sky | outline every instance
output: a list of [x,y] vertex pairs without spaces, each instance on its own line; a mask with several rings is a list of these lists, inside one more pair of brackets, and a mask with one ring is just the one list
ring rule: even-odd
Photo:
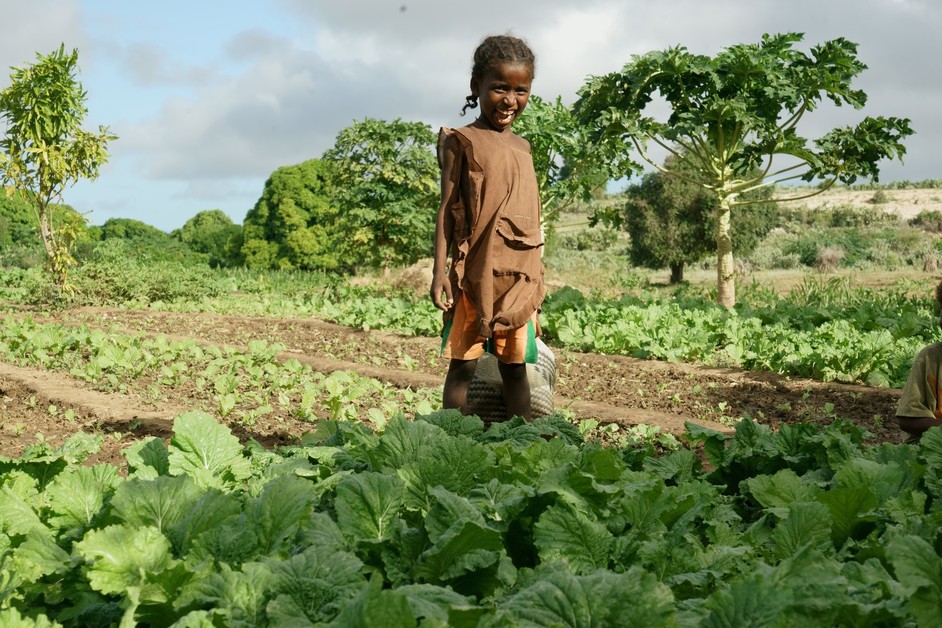
[[434,129],[471,122],[458,115],[467,95],[472,52],[484,35],[511,33],[526,39],[538,57],[533,94],[571,104],[588,76],[618,71],[634,55],[681,45],[693,53],[713,55],[732,44],[758,42],[763,33],[804,32],[804,48],[841,36],[858,44],[858,58],[869,67],[853,83],[870,97],[864,109],[824,107],[808,115],[799,130],[809,138],[868,116],[909,117],[916,134],[907,140],[905,161],[882,161],[880,182],[942,178],[937,146],[942,145],[942,1],[925,0],[535,0],[458,2],[449,0],[160,0],[0,0],[0,21],[5,27],[0,43],[0,89],[9,85],[9,69],[29,64],[62,45],[79,51],[79,78],[87,94],[86,131],[106,124],[118,138],[109,145],[110,158],[97,179],[67,188],[63,201],[86,215],[92,225],[114,218],[134,218],[169,232],[203,210],[221,209],[239,224],[261,195],[266,180],[275,169],[323,155],[341,130],[364,118],[423,122]]

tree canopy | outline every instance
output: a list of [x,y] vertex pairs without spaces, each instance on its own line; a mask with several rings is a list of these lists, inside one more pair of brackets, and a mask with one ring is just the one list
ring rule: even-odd
[[[717,198],[701,186],[692,183],[683,171],[684,165],[671,156],[665,161],[664,168],[674,174],[657,171],[646,173],[639,183],[631,185],[626,192],[626,202],[620,206],[608,206],[595,211],[591,220],[616,227],[624,227],[630,235],[629,259],[635,265],[656,270],[667,267],[671,270],[671,283],[683,281],[685,266],[704,259],[715,252],[715,242],[712,236],[716,230]],[[731,214],[731,225],[734,253],[740,255],[752,252],[764,236],[772,229],[776,221],[774,204],[770,201],[773,189],[766,187],[745,193],[743,197],[757,202]]]
[[38,234],[38,228],[33,209],[20,195],[13,194],[11,189],[10,195],[0,193],[0,246],[21,245],[39,243]]
[[232,243],[242,234],[242,226],[233,223],[229,216],[219,209],[200,211],[191,218],[179,229],[172,232],[171,236],[186,244],[193,251],[206,255],[210,265],[216,267],[227,266],[231,263],[230,254]]
[[588,149],[589,143],[586,136],[586,127],[580,123],[558,96],[555,101],[546,101],[533,94],[523,114],[514,124],[514,132],[529,141],[539,186],[544,220],[552,224],[560,211],[575,201],[588,201],[595,191],[605,186],[610,176],[607,164]]
[[333,270],[339,267],[340,257],[336,243],[337,234],[336,229],[337,212],[332,200],[333,170],[330,163],[321,159],[311,159],[299,164],[281,167],[275,170],[266,182],[261,197],[243,221],[241,256],[247,266],[254,268],[268,268],[314,270]]
[[[855,125],[835,128],[812,141],[798,134],[799,123],[826,98],[836,106],[849,105],[858,110],[866,104],[867,95],[850,84],[867,67],[857,59],[857,45],[841,37],[812,47],[808,53],[796,49],[804,35],[789,33],[763,36],[758,44],[733,44],[713,57],[694,54],[680,46],[636,56],[619,71],[588,79],[574,108],[576,117],[590,127],[591,149],[604,157],[622,177],[638,171],[637,157],[666,172],[649,151],[652,143],[685,164],[688,179],[716,197],[717,300],[728,307],[736,304],[730,210],[751,202],[741,196],[746,192],[790,180],[823,181],[820,192],[836,180],[850,185],[862,176],[878,180],[880,160],[901,157],[905,152],[902,140],[913,133],[908,119],[895,117],[865,117]],[[647,111],[656,98],[669,112],[659,119]]]
[[266,182],[261,198],[245,218],[238,250],[242,261],[249,267],[316,270],[351,270],[359,267],[386,268],[392,265],[412,263],[430,251],[437,199],[437,165],[433,151],[435,136],[427,124],[367,119],[355,123],[339,132],[333,147],[320,158],[277,169]]
[[434,152],[436,136],[427,124],[396,119],[391,122],[367,118],[344,129],[337,136],[334,147],[324,153],[324,158],[334,163],[335,198],[338,209],[338,226],[342,237],[338,243],[344,254],[344,263],[352,267],[361,266],[387,269],[392,265],[412,263],[431,252],[439,189],[438,167]]
[[139,243],[154,244],[165,244],[171,239],[169,234],[153,226],[136,219],[124,218],[110,218],[99,226],[93,226],[89,228],[89,233],[92,239],[99,240],[118,239],[135,241]]
[[13,191],[32,207],[52,273],[58,285],[64,285],[68,268],[76,263],[70,249],[80,234],[72,223],[57,221],[53,209],[55,202],[60,202],[65,188],[81,179],[95,179],[108,157],[107,143],[117,138],[103,125],[96,132],[85,131],[80,127],[87,112],[85,105],[86,94],[77,78],[78,50],[67,53],[63,45],[49,55],[38,54],[36,63],[13,69],[8,87],[0,91],[0,115],[6,123],[5,135],[0,141],[0,182],[9,183]]

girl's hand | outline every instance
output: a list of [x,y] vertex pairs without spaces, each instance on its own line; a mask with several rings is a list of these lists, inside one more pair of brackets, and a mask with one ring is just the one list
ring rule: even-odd
[[435,307],[443,311],[447,311],[451,309],[453,305],[453,298],[451,285],[447,278],[439,276],[434,276],[431,284],[430,293],[431,298]]

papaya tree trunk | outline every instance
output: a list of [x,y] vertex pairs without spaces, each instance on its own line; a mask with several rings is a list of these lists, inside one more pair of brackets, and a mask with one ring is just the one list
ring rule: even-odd
[[64,283],[65,277],[58,263],[58,248],[56,244],[55,232],[51,222],[50,213],[47,206],[39,200],[39,205],[37,212],[39,220],[40,234],[49,266],[50,271],[54,278],[55,284],[61,287]]
[[731,236],[730,231],[730,219],[731,213],[729,197],[722,197],[719,204],[716,233],[717,255],[717,302],[728,308],[735,306],[736,301],[734,271],[734,262]]
[[74,241],[74,233],[62,233],[66,230],[61,226],[57,227],[53,222],[50,204],[38,198],[35,210],[40,229],[40,235],[47,258],[48,267],[55,283],[60,288],[65,287],[69,267],[76,264],[70,249]]
[[670,278],[670,284],[673,285],[682,282],[684,278],[684,272],[685,266],[683,262],[670,263],[670,269],[671,273]]
[[56,249],[54,232],[49,224],[47,216],[43,216],[40,222],[40,233],[46,254],[50,261],[53,259]]

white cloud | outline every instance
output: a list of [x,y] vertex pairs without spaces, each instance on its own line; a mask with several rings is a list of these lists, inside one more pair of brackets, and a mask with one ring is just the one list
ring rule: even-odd
[[211,64],[191,64],[169,56],[167,50],[151,43],[133,43],[118,52],[118,59],[130,79],[141,86],[167,85],[171,86],[182,85],[198,86],[212,80],[219,71]]
[[468,88],[472,51],[484,35],[509,31],[528,40],[538,57],[535,94],[571,102],[587,76],[617,70],[634,54],[681,44],[696,53],[712,54],[733,43],[757,41],[763,32],[805,32],[805,48],[840,35],[860,44],[859,57],[869,66],[856,83],[872,97],[865,110],[825,110],[810,118],[809,134],[870,115],[910,116],[918,135],[910,139],[906,165],[886,164],[883,179],[940,177],[935,154],[942,141],[942,88],[935,65],[941,55],[942,5],[932,0],[685,0],[584,0],[576,4],[568,0],[481,0],[471,5],[451,0],[353,0],[318,2],[283,0],[262,4],[238,0],[221,9],[177,0],[156,5],[68,0],[5,1],[2,8],[5,23],[18,25],[0,37],[0,66],[20,65],[60,45],[81,48],[82,81],[89,93],[89,124],[109,124],[121,138],[112,145],[112,159],[97,184],[77,186],[75,204],[87,203],[168,228],[178,226],[200,209],[219,207],[238,220],[254,204],[273,169],[321,155],[341,129],[364,117],[421,121],[435,127],[471,121],[458,115]]
[[[84,32],[74,27],[81,22],[82,14],[79,0],[39,0],[32,2],[5,1],[0,8],[4,26],[0,44],[0,63],[5,71],[10,66],[20,66],[35,61],[36,53],[47,54],[58,48],[63,43],[68,51],[74,48],[84,48],[87,43],[87,38]],[[0,83],[0,85],[6,84],[6,75]]]

